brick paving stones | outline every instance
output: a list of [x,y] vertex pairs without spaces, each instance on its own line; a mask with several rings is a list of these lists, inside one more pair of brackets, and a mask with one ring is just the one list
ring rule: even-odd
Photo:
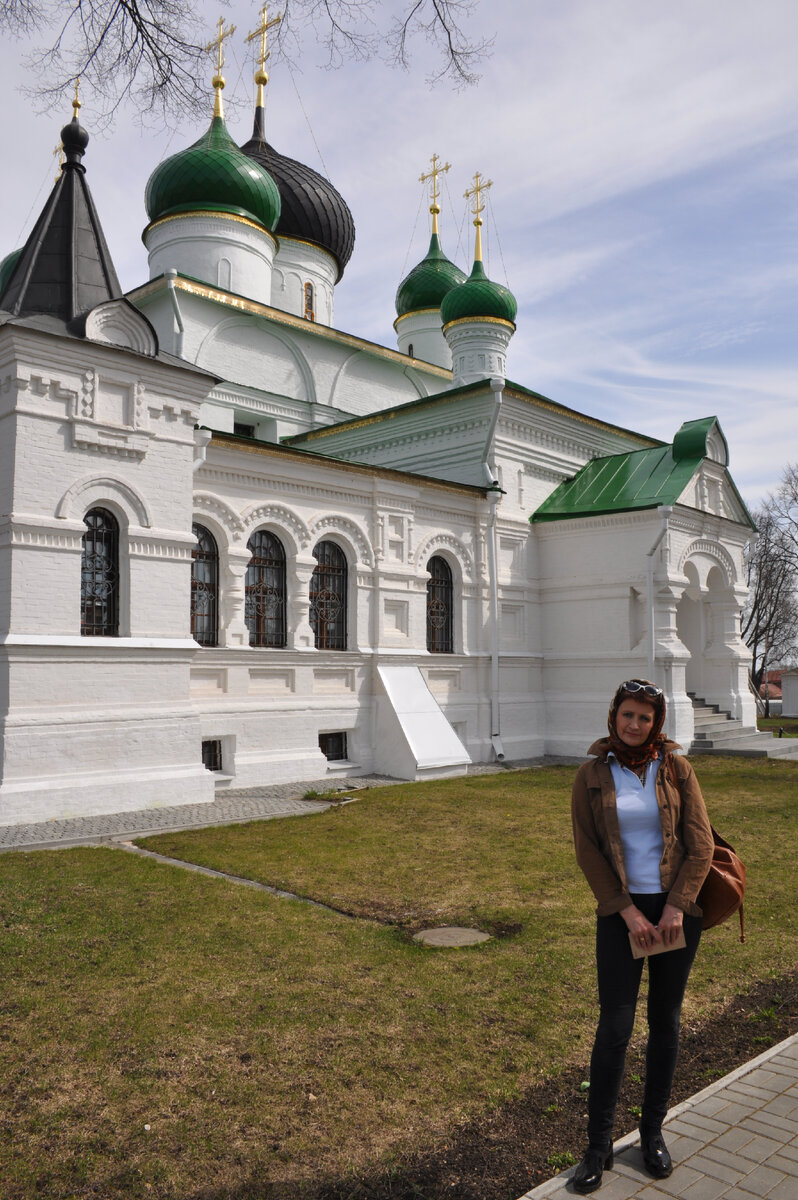
[[[615,1143],[615,1169],[605,1173],[601,1189],[595,1194],[603,1200],[798,1200],[798,1035],[794,1035],[669,1112],[664,1132],[676,1166],[670,1179],[653,1181],[644,1171],[636,1132]],[[575,1194],[569,1187],[572,1168],[523,1195],[519,1200],[567,1200]]]

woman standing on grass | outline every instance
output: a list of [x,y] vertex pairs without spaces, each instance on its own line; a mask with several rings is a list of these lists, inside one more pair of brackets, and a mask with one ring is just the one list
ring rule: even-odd
[[633,954],[650,955],[646,1073],[640,1132],[644,1166],[653,1177],[663,1179],[672,1173],[672,1162],[662,1135],[678,1052],[680,1012],[687,981],[701,934],[701,911],[695,903],[712,858],[713,839],[701,791],[689,762],[674,753],[679,747],[664,737],[665,701],[661,689],[641,678],[621,683],[611,703],[608,720],[609,736],[597,740],[587,752],[595,757],[579,768],[573,787],[572,814],[576,858],[597,900],[596,952],[600,1017],[591,1059],[588,1116],[588,1148],[572,1179],[574,1190],[584,1195],[600,1187],[603,1170],[613,1167],[613,1120],[622,1080],[626,1050],[632,1032],[644,958]]

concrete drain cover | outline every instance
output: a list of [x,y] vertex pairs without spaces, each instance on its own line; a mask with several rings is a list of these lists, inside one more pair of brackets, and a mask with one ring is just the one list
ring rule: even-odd
[[428,946],[443,947],[463,947],[477,944],[490,940],[490,935],[477,929],[460,927],[437,927],[420,931],[414,936],[414,940]]

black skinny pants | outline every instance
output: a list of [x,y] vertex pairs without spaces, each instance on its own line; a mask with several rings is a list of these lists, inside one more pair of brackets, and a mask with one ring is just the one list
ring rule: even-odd
[[[591,1059],[588,1116],[588,1136],[591,1147],[608,1150],[611,1144],[615,1110],[622,1081],[627,1046],[632,1033],[639,990],[645,959],[632,958],[627,926],[620,914],[597,918],[596,948],[600,1017]],[[649,1031],[641,1128],[651,1132],[659,1131],[667,1112],[678,1053],[680,1016],[684,992],[701,935],[702,919],[684,914],[686,948],[664,952],[649,958],[649,981],[647,1014]],[[632,895],[633,902],[655,926],[658,922],[667,899],[666,894]]]

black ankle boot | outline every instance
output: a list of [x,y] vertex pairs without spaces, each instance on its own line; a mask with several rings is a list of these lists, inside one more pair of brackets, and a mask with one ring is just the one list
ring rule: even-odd
[[612,1169],[614,1161],[613,1150],[611,1146],[608,1151],[589,1148],[573,1174],[571,1181],[574,1191],[583,1195],[588,1194],[596,1190],[601,1186],[603,1171]]
[[673,1168],[672,1160],[664,1141],[661,1131],[646,1131],[642,1129],[640,1131],[642,1156],[645,1169],[653,1177],[659,1179],[666,1179],[672,1174]]

